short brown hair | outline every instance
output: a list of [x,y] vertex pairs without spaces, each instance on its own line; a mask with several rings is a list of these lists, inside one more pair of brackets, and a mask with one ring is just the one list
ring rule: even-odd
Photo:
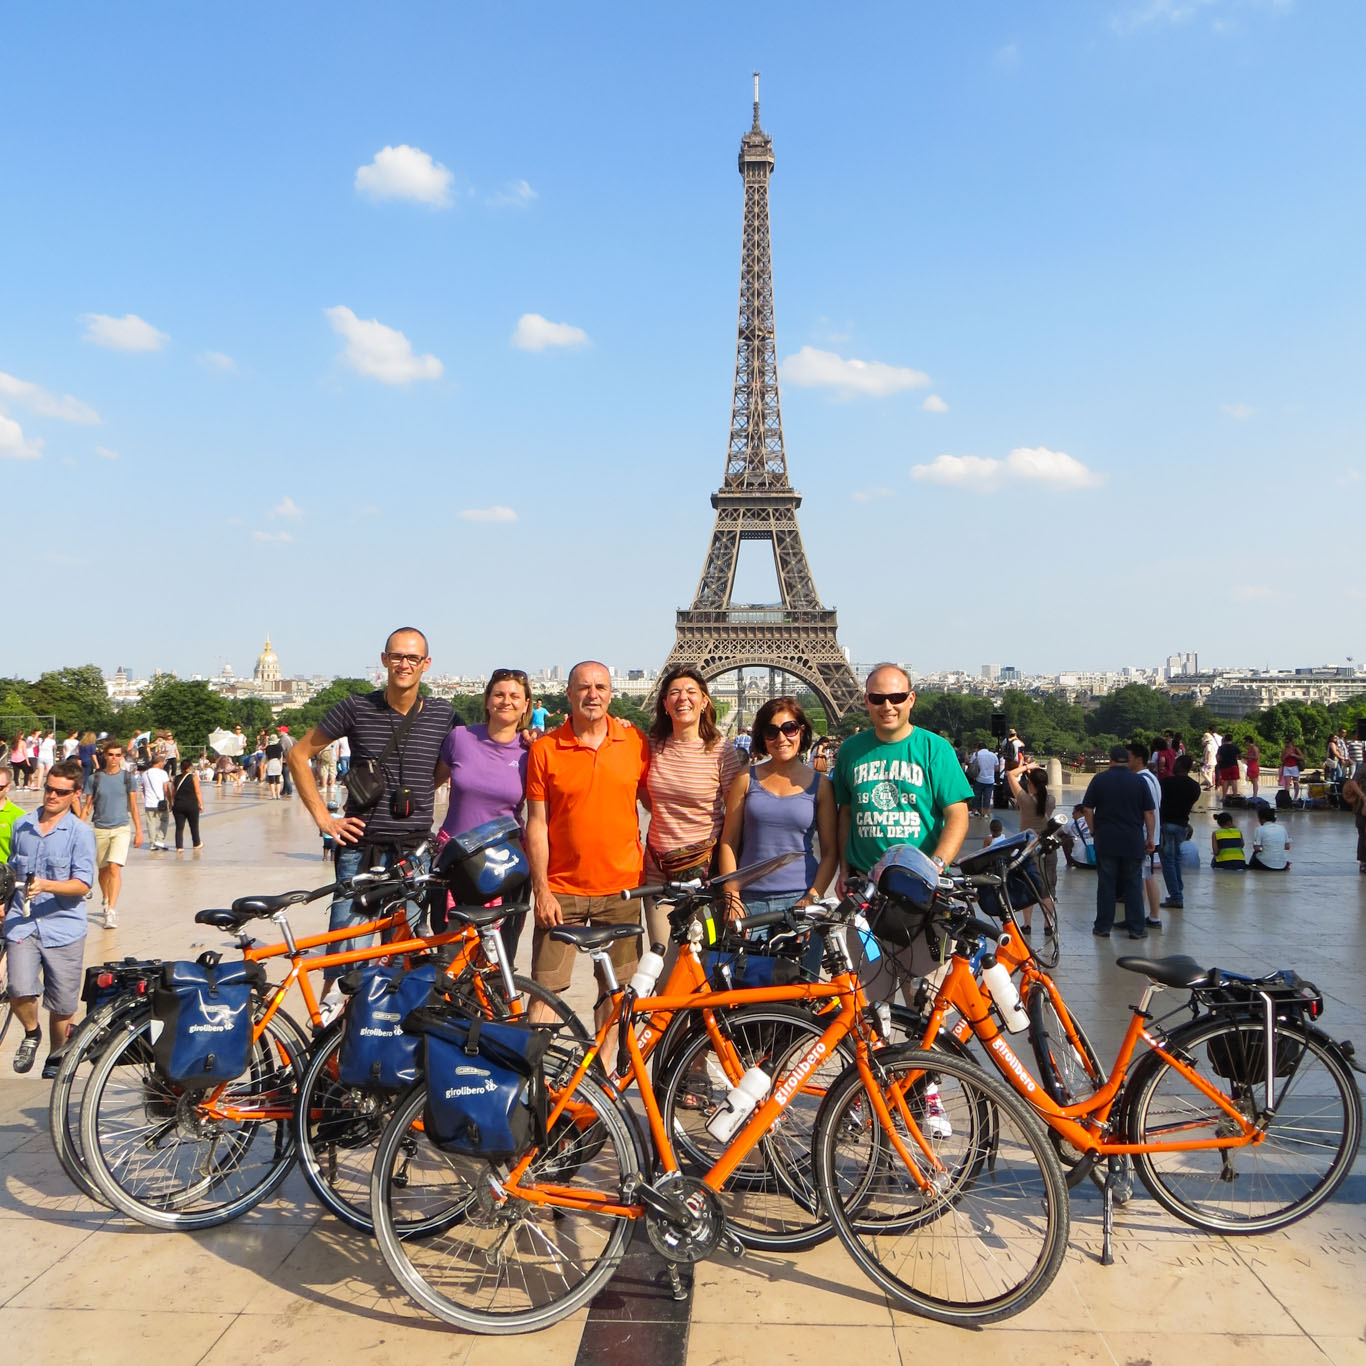
[[57,761],[48,771],[48,778],[53,776],[66,779],[72,782],[78,794],[83,786],[84,778],[83,769],[78,759],[68,758]]
[[772,718],[781,711],[789,712],[801,727],[799,739],[799,754],[805,754],[812,742],[814,731],[803,709],[793,697],[785,696],[769,700],[761,706],[751,729],[751,754],[766,758],[768,754],[764,733],[766,727],[772,723]]

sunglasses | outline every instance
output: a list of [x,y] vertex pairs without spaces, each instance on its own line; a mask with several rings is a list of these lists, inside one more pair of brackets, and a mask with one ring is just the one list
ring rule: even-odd
[[515,669],[500,668],[494,670],[490,676],[490,685],[509,680],[516,681],[525,687],[528,682],[526,672]]
[[894,705],[900,705],[906,702],[912,694],[908,691],[886,693],[868,692],[866,696],[868,703],[874,706],[880,706],[886,703],[890,703]]
[[767,724],[764,728],[764,738],[769,741],[776,740],[780,734],[790,738],[799,734],[803,728],[799,722],[790,719],[780,724]]
[[44,791],[50,795],[65,796],[69,796],[75,794],[76,788],[55,788],[50,784],[44,784]]

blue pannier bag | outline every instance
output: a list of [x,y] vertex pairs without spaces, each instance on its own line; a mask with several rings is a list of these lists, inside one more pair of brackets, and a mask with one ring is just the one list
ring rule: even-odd
[[419,1038],[403,1029],[403,1022],[413,1011],[426,1004],[436,980],[437,969],[434,963],[424,963],[407,972],[399,965],[369,965],[360,972],[360,983],[346,1007],[345,1023],[337,1058],[338,1080],[342,1085],[396,1090],[414,1083],[419,1073]]
[[153,992],[151,1029],[154,1059],[159,1070],[174,1083],[185,1088],[212,1088],[234,1080],[247,1070],[251,1051],[252,993],[265,982],[264,969],[258,963],[234,963],[223,967],[208,959],[194,962],[175,962],[162,965],[161,980]]
[[552,1036],[548,1030],[438,1014],[423,1010],[409,1017],[406,1027],[422,1034],[425,1042],[425,1072],[428,1096],[423,1125],[429,1140],[443,1151],[510,1163],[532,1145],[545,1143],[546,1095],[541,1063]]

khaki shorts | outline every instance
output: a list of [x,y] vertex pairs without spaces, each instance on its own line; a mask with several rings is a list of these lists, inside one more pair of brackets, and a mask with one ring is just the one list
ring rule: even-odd
[[[562,993],[569,987],[578,950],[571,944],[548,938],[548,929],[537,924],[534,932],[532,956],[532,975],[537,982],[556,993]],[[619,896],[588,897],[558,894],[564,924],[640,924],[640,903],[622,901]],[[611,945],[610,957],[619,983],[625,984],[634,971],[640,955],[640,942],[638,938],[622,938]],[[595,966],[600,988],[606,989],[602,977]]]
[[74,1016],[79,1005],[83,978],[84,937],[66,945],[43,946],[36,931],[22,940],[5,944],[11,998],[35,998],[42,992],[42,1008],[58,1016]]
[[127,863],[132,831],[130,824],[112,828],[94,827],[97,867],[102,868],[112,863],[121,866]]

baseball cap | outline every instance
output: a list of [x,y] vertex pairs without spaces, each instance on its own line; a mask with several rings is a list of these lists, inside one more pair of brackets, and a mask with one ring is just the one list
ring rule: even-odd
[[1129,752],[1126,746],[1122,745],[1114,745],[1109,751],[1109,758],[1111,762],[1127,763],[1129,756]]

